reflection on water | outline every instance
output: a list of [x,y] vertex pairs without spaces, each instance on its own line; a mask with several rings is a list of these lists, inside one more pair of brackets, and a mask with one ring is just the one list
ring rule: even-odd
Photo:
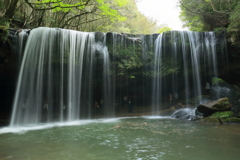
[[44,159],[73,160],[120,160],[124,159],[135,160],[149,160],[153,159],[176,160],[182,159],[187,160],[203,160],[201,159],[213,160],[238,159],[240,144],[240,129],[239,125],[210,125],[200,124],[189,121],[185,121],[156,117],[152,118],[148,117],[133,117],[135,118],[110,119],[78,121],[70,123],[60,124],[58,123],[47,126],[42,126],[38,128],[30,127],[31,129],[26,131],[27,128],[18,128],[18,132],[11,130],[17,133],[10,133],[10,128],[0,128],[0,158],[1,160],[10,159],[27,159],[40,160]]

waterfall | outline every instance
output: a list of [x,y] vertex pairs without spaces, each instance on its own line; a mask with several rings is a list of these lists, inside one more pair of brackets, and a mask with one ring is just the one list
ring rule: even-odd
[[177,31],[165,32],[161,34],[143,35],[133,35],[127,34],[94,32],[90,33],[63,29],[47,28],[44,27],[31,30],[30,35],[27,36],[25,32],[19,35],[19,53],[23,53],[23,48],[25,48],[21,63],[15,95],[11,120],[11,126],[26,125],[35,125],[42,123],[73,121],[80,119],[85,119],[103,117],[112,117],[121,111],[127,109],[123,100],[124,95],[127,95],[129,101],[136,107],[142,107],[151,106],[152,114],[157,114],[158,111],[176,104],[176,100],[169,105],[168,97],[170,93],[174,97],[174,93],[178,94],[180,100],[187,104],[194,98],[203,95],[205,82],[210,82],[212,77],[218,77],[218,61],[224,54],[217,55],[217,47],[223,50],[220,46],[225,43],[220,42],[221,36],[219,37],[213,32],[201,32]]
[[201,32],[179,31],[172,31],[170,32],[166,32],[159,35],[155,43],[155,47],[154,64],[153,68],[154,72],[152,96],[153,111],[155,112],[161,108],[165,101],[165,106],[171,107],[175,105],[180,101],[171,103],[169,99],[169,94],[171,94],[174,102],[174,94],[175,92],[181,97],[177,97],[185,101],[184,103],[188,105],[190,98],[195,98],[199,96],[199,100],[201,101],[201,95],[206,94],[202,92],[204,92],[205,82],[211,82],[212,77],[218,77],[217,64],[218,58],[216,48],[216,38],[214,32]]
[[76,31],[60,29],[38,28],[31,31],[26,45],[18,80],[13,107],[11,122],[11,126],[27,124],[37,124],[43,121],[47,122],[62,121],[70,121],[79,119],[84,111],[84,118],[91,118],[92,110],[94,107],[93,87],[92,86],[95,57],[94,45],[95,38],[93,33],[78,32]]

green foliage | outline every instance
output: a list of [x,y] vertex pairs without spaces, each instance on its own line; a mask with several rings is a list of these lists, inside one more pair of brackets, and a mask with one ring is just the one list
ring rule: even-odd
[[[96,0],[98,3],[99,4],[98,7],[99,10],[103,12],[100,13],[100,15],[107,16],[109,17],[111,22],[114,22],[115,20],[122,21],[126,20],[126,17],[121,16],[118,12],[117,10],[111,8],[110,4],[108,2],[101,0]],[[118,1],[120,0],[118,0],[114,3],[119,7],[121,6],[122,7],[127,4],[127,1],[126,0],[122,3]]]
[[221,102],[221,105],[229,105],[230,104],[229,101],[225,101]]
[[223,118],[219,119],[224,123],[226,122],[229,123],[240,123],[240,118],[234,117],[226,117],[228,118]]
[[5,4],[3,4],[3,1],[0,1],[0,9],[2,14],[6,17],[14,17],[10,24],[11,28],[35,28],[40,26],[62,28],[71,29],[89,32],[95,31],[106,32],[133,33],[140,33],[147,34],[155,32],[158,27],[156,21],[152,19],[145,16],[138,11],[135,0],[40,0],[5,0],[10,6],[4,8]]
[[165,26],[161,27],[160,29],[158,29],[157,33],[162,33],[167,31],[171,31],[172,29],[171,28],[167,26]]
[[180,17],[183,22],[184,22],[184,26],[189,28],[190,30],[197,31],[212,31],[227,30],[228,36],[231,37],[227,40],[233,43],[232,44],[240,46],[240,22],[239,24],[240,18],[240,1],[238,0],[233,0],[229,1],[223,0],[195,0],[197,1],[189,0],[179,0],[180,4],[181,12]]
[[233,117],[234,115],[235,114],[231,111],[227,111],[223,112],[217,112],[213,113],[210,117],[215,118],[219,118],[217,119],[222,118]]
[[234,88],[239,90],[240,88],[238,86],[234,85],[233,86]]
[[122,46],[118,45],[117,44],[115,52],[113,53],[116,58],[120,60],[116,62],[115,63],[116,67],[120,70],[124,72],[128,70],[126,69],[134,69],[139,68],[143,65],[142,63],[141,56],[141,52],[138,52],[140,48],[137,48],[140,46],[136,46],[130,45],[123,49]]
[[207,117],[201,120],[200,121],[200,122],[204,122],[210,124],[220,124],[220,121],[217,119],[219,118]]
[[10,20],[5,19],[7,18],[1,17],[0,18],[0,41],[4,43],[8,40],[8,39],[9,29],[8,31],[10,24]]
[[225,84],[226,82],[220,78],[214,77],[212,79],[212,85],[214,85]]

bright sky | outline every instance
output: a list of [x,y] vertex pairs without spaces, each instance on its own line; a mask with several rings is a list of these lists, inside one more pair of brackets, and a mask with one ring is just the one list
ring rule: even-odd
[[182,28],[182,23],[180,19],[178,17],[180,13],[180,9],[178,6],[178,0],[137,0],[137,4],[139,11],[145,15],[145,16],[150,17],[157,21],[159,25],[163,24],[167,24],[168,26],[174,30],[187,30]]

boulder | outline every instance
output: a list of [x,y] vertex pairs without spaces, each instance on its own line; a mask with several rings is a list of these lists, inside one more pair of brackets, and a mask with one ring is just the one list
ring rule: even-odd
[[225,111],[221,112],[216,112],[214,113],[209,117],[221,119],[222,118],[234,117],[234,112],[232,111]]
[[208,118],[201,119],[197,122],[202,122],[210,124],[221,124],[221,123],[218,118],[206,117]]
[[202,113],[204,117],[210,116],[211,115],[215,112],[220,111],[227,111],[231,110],[231,107],[227,97],[223,98],[222,98],[215,101],[211,101],[207,103],[203,104],[200,104],[197,108],[198,112]]
[[195,110],[195,115],[200,116],[204,116],[204,114],[198,111],[198,109]]
[[229,117],[227,118],[222,118],[219,120],[223,123],[240,123],[240,118],[234,117]]

